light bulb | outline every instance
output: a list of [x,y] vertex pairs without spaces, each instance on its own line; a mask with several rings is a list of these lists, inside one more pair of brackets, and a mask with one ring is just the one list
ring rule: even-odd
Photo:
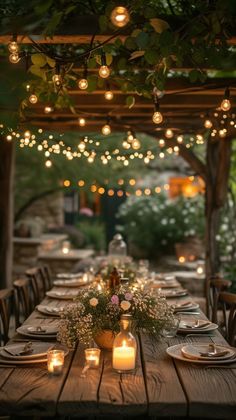
[[212,126],[213,125],[210,119],[206,119],[204,122],[204,127],[208,129],[210,129]]
[[222,111],[229,111],[231,107],[231,103],[229,99],[225,98],[222,100],[222,101],[220,106]]
[[127,140],[130,142],[132,142],[134,138],[134,137],[131,131],[128,131],[127,136]]
[[20,60],[19,54],[17,52],[15,53],[10,54],[9,59],[10,62],[14,64],[18,63]]
[[167,129],[165,132],[165,136],[168,138],[172,138],[174,134],[172,130],[173,129]]
[[155,111],[153,115],[152,119],[155,124],[159,124],[162,123],[163,119],[163,117],[161,113],[162,112],[156,111]]
[[86,125],[86,121],[85,118],[79,118],[78,122],[80,126],[85,126]]
[[81,141],[78,146],[79,151],[82,152],[85,150],[86,146],[86,144],[82,141]]
[[114,96],[112,91],[106,91],[104,95],[105,99],[108,100],[112,100]]
[[38,98],[35,94],[31,94],[29,97],[29,99],[30,103],[35,104],[38,102]]
[[140,149],[141,145],[140,141],[136,138],[133,138],[135,139],[131,142],[133,143],[131,144],[133,149],[136,150]]
[[47,115],[48,114],[52,112],[53,110],[53,108],[51,106],[47,105],[46,107],[45,105],[44,111]]
[[28,130],[27,129],[24,133],[24,137],[25,139],[29,139],[31,136],[31,132]]
[[30,84],[27,84],[26,87],[26,91],[29,91],[30,89]]
[[110,73],[110,69],[107,67],[109,66],[103,65],[99,68],[99,75],[101,78],[105,78],[109,77]]
[[111,132],[111,128],[109,124],[105,124],[102,128],[101,130],[103,135],[109,135]]
[[130,145],[125,139],[122,144],[123,148],[128,150],[131,146]]
[[220,130],[219,131],[219,137],[223,138],[226,137],[227,131],[226,129],[222,129]]
[[62,83],[62,79],[60,74],[55,74],[54,76],[53,74],[52,80],[55,85],[59,87]]
[[113,9],[110,17],[112,22],[114,26],[120,27],[124,27],[129,22],[130,18],[130,16],[128,10],[123,6],[118,6]]
[[18,42],[13,41],[11,42],[10,42],[8,46],[8,50],[12,53],[17,53],[19,51],[19,47],[17,43]]
[[177,141],[180,145],[183,141],[183,136],[179,135],[178,137],[177,135]]
[[79,80],[78,83],[78,87],[82,90],[86,90],[88,87],[88,83],[87,79],[83,78]]
[[52,161],[49,159],[45,161],[45,165],[48,169],[49,168],[52,166]]
[[164,147],[165,145],[165,140],[164,139],[160,139],[159,141],[159,145],[160,147]]

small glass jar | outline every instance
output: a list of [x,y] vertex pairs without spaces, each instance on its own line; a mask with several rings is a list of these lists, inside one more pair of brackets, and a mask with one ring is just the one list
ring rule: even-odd
[[53,375],[59,375],[62,373],[64,365],[64,361],[65,353],[63,350],[48,350],[47,355],[47,364],[48,372]]
[[113,368],[119,373],[124,373],[135,370],[136,359],[137,345],[135,338],[131,332],[132,320],[132,316],[129,314],[124,314],[121,316],[120,327],[120,333],[115,337],[113,345],[112,364]]
[[91,368],[98,368],[99,366],[100,356],[101,350],[97,348],[89,348],[85,349],[85,355],[86,365],[90,366],[88,367]]
[[126,256],[127,254],[127,246],[121,234],[116,234],[110,242],[108,248],[108,253],[109,255],[120,256]]
[[71,246],[70,241],[63,241],[62,244],[62,253],[64,254],[68,254],[70,252]]

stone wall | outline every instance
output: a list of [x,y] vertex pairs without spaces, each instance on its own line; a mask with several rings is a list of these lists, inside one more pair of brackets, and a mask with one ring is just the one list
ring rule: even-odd
[[49,195],[42,198],[36,201],[30,206],[27,209],[23,214],[21,218],[31,217],[29,218],[40,217],[44,221],[47,228],[55,227],[59,227],[64,225],[64,199],[63,192],[61,191]]

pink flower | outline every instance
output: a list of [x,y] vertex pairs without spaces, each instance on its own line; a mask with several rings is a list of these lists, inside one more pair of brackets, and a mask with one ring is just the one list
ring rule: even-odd
[[119,303],[119,297],[117,295],[113,295],[111,298],[111,302],[116,305],[120,304]]
[[129,301],[133,299],[133,294],[128,292],[126,293],[125,294],[125,298],[128,302]]

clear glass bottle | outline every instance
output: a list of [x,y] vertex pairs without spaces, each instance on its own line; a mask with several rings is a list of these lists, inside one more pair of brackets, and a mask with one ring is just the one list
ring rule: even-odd
[[131,371],[135,369],[136,359],[137,344],[135,338],[131,332],[132,322],[132,316],[129,314],[122,314],[120,322],[120,333],[115,337],[113,345],[112,363],[113,369],[120,373],[125,373]]
[[127,254],[127,246],[121,234],[116,234],[110,242],[108,248],[108,254],[111,255],[122,256],[126,256]]

